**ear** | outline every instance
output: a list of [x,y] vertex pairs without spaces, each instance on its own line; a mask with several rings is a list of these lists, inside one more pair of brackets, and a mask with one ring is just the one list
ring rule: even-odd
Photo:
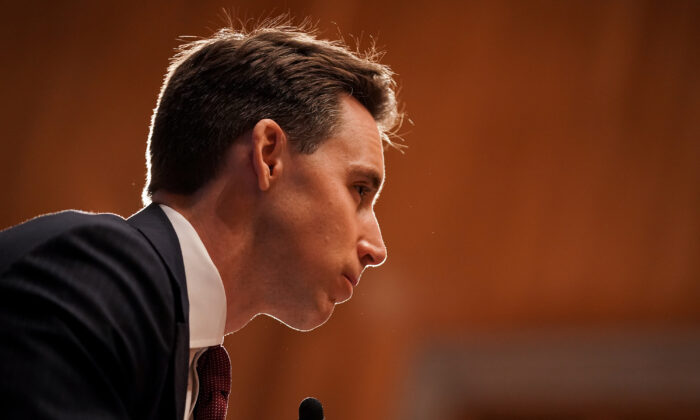
[[261,119],[253,128],[251,133],[253,166],[258,182],[259,189],[266,192],[274,182],[278,179],[281,174],[283,169],[282,158],[287,147],[287,139],[285,133],[277,123],[270,119]]

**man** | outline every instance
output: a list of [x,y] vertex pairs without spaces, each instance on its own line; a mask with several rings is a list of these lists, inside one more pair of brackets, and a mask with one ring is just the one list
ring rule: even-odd
[[387,255],[373,208],[384,179],[383,144],[391,144],[386,134],[398,119],[391,71],[368,56],[353,53],[341,44],[319,40],[307,31],[274,21],[247,33],[224,29],[209,39],[195,41],[182,47],[170,65],[152,120],[147,158],[149,174],[143,200],[147,207],[127,220],[114,215],[94,215],[71,211],[40,217],[0,233],[0,396],[2,417],[39,419],[224,418],[227,390],[211,391],[211,383],[230,382],[227,355],[221,356],[223,335],[239,330],[258,314],[267,314],[298,330],[310,330],[327,321],[336,304],[349,300],[365,267],[380,265]]

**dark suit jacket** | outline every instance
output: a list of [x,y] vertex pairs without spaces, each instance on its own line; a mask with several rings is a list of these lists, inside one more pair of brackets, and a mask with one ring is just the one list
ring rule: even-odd
[[184,268],[178,239],[166,216],[157,205],[151,205],[127,220],[112,214],[88,214],[70,211],[39,217],[0,233],[0,417],[14,419],[182,419],[186,389],[189,346],[188,307]]

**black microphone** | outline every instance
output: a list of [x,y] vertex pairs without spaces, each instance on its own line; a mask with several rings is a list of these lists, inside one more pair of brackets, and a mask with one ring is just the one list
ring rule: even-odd
[[311,397],[307,397],[300,403],[299,410],[299,420],[324,420],[323,409],[321,404],[319,400],[315,398]]

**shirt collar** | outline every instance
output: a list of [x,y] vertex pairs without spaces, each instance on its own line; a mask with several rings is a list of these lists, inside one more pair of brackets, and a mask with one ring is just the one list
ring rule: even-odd
[[200,348],[218,345],[222,344],[225,331],[226,311],[226,299],[224,287],[219,273],[195,229],[184,216],[166,205],[160,204],[161,208],[167,216],[175,231],[179,241],[183,258],[189,303],[189,314],[190,348]]

